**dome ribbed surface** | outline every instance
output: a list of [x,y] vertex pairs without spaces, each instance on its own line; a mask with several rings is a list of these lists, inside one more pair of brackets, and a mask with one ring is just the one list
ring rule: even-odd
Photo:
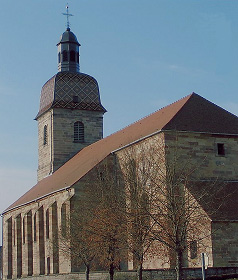
[[62,43],[68,43],[68,42],[76,44],[80,46],[79,42],[78,42],[77,38],[73,32],[71,32],[69,28],[61,35],[60,40],[60,41],[57,45],[57,46]]

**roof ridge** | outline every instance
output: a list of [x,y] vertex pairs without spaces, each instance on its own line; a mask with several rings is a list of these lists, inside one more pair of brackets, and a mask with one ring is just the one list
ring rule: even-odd
[[[128,125],[107,136],[106,137],[99,140],[100,141],[109,137],[135,124],[140,122],[141,121],[162,110],[166,109],[166,108],[171,106],[178,102],[182,101],[182,100],[187,98],[188,99],[187,102],[193,95],[197,95],[200,96],[194,92],[192,92],[192,93],[181,98],[176,101],[173,102],[151,113]],[[186,104],[184,103],[182,107]]]

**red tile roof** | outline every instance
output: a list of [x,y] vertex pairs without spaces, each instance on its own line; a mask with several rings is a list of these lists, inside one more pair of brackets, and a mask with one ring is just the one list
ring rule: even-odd
[[25,204],[31,201],[74,184],[78,181],[94,167],[112,152],[131,143],[161,130],[166,130],[175,129],[179,131],[202,131],[214,133],[221,133],[238,134],[238,118],[230,113],[194,93],[193,93],[171,104],[140,120],[113,134],[81,150],[72,158],[50,176],[45,178],[39,182],[32,188],[15,202],[7,208],[5,212],[20,205]]
[[181,110],[164,126],[164,129],[172,130],[185,131],[205,132],[210,133],[233,134],[238,134],[238,117],[200,96],[194,93],[193,93],[188,100]]

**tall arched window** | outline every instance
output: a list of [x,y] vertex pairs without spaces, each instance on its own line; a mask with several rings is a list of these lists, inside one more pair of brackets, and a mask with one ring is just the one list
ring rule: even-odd
[[61,232],[62,236],[66,236],[67,228],[66,229],[67,223],[66,209],[66,205],[64,202],[61,208]]
[[79,52],[77,52],[76,55],[77,59],[77,63],[79,63]]
[[63,60],[62,58],[63,62],[67,62],[68,60],[68,55],[66,50],[65,49],[62,53],[62,56]]
[[36,219],[36,214],[35,212],[34,216],[33,220],[34,219],[33,229],[34,241],[36,241],[36,237],[37,225],[36,226],[37,219],[36,221],[37,217]]
[[8,264],[8,274],[7,278],[10,279],[12,278],[13,268],[13,245],[12,241],[15,236],[15,230],[13,234],[13,224],[12,217],[10,217],[7,221],[7,252],[6,250],[8,257],[7,256]]
[[82,122],[78,121],[74,123],[74,142],[84,142],[84,124]]
[[43,143],[45,146],[48,142],[48,136],[47,125],[44,126],[43,139]]
[[70,51],[70,61],[75,62],[75,51]]
[[58,63],[62,62],[61,61],[61,56],[59,51],[58,56]]
[[23,240],[23,244],[25,244],[26,239],[25,236],[26,238],[25,229],[26,231],[25,226],[25,219],[26,221],[25,217],[25,215],[22,220],[22,228]]
[[46,238],[49,239],[49,209],[47,209],[46,212]]

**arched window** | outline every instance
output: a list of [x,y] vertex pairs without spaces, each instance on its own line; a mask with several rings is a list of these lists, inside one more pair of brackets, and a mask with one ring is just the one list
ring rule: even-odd
[[49,239],[49,209],[47,209],[46,212],[46,238]]
[[32,223],[32,212],[31,210],[27,213],[26,218],[26,240],[27,244],[28,258],[28,276],[31,276],[33,273],[33,246],[32,242],[33,240]]
[[67,225],[67,221],[66,218],[67,220],[66,213],[66,204],[64,203],[61,208],[61,230],[62,236],[66,236],[67,228],[66,229]]
[[195,240],[191,241],[190,242],[190,258],[193,259],[197,258],[198,252],[198,248],[197,241]]
[[33,231],[34,237],[34,241],[36,241],[36,237],[37,225],[36,226],[37,219],[36,221],[37,217],[36,219],[36,214],[35,212],[34,216],[33,220],[34,219]]
[[12,229],[13,224],[12,217],[10,217],[7,221],[7,252],[6,250],[8,257],[7,256],[8,264],[8,274],[7,278],[10,279],[12,278],[13,266],[13,247],[12,240],[15,236],[15,230],[13,234],[13,227]]
[[149,200],[148,193],[147,195],[144,191],[141,195],[140,200],[140,215],[141,221],[145,226],[149,226],[150,224],[149,207]]
[[75,51],[70,51],[70,61],[75,62]]
[[84,142],[84,124],[82,122],[78,121],[74,123],[74,142]]
[[61,56],[59,51],[58,56],[58,63],[62,62],[61,61]]
[[44,126],[43,139],[43,143],[45,146],[48,142],[48,136],[47,125]]
[[63,62],[67,62],[68,60],[68,55],[66,50],[65,50],[62,52]]
[[23,240],[23,244],[25,244],[25,238],[26,240],[25,235],[25,229],[26,231],[25,226],[25,215],[22,220],[22,226]]
[[79,63],[79,52],[77,52],[76,55],[77,59],[77,63]]

